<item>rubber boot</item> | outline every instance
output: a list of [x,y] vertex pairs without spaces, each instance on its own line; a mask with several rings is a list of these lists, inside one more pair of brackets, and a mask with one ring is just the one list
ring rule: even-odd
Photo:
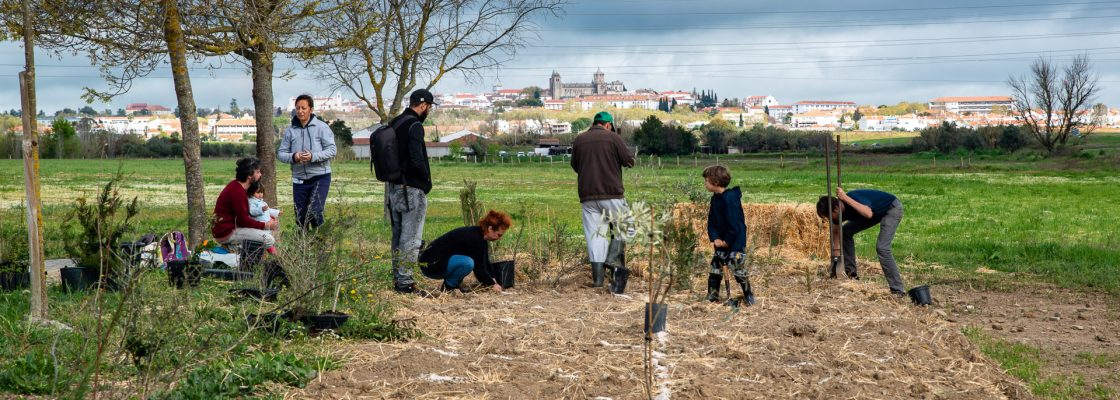
[[722,279],[721,275],[715,274],[710,273],[708,277],[707,294],[707,300],[710,302],[718,302],[719,298],[719,292],[720,286]]
[[740,286],[744,294],[744,300],[748,306],[756,304],[756,300],[753,293],[749,280],[747,278],[736,276],[735,278],[737,282]]
[[596,288],[600,288],[604,286],[604,264],[600,263],[592,262],[591,265],[593,281],[592,287]]
[[619,267],[615,269],[612,281],[609,288],[610,292],[614,294],[623,294],[625,290],[627,283],[629,273],[628,269]]

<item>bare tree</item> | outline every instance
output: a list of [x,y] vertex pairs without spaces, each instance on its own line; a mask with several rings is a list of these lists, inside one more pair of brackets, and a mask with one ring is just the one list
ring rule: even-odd
[[[432,88],[449,73],[458,72],[469,79],[478,78],[482,70],[495,67],[508,60],[535,30],[534,17],[559,14],[563,0],[376,0],[370,5],[381,17],[378,31],[353,50],[324,57],[321,63],[315,66],[319,77],[334,83],[335,87],[345,89],[357,97],[384,121],[400,110],[405,96],[416,87]],[[338,21],[338,30],[355,29],[365,22],[361,13],[349,12]]]
[[[23,131],[23,155],[25,192],[28,206],[26,210],[28,233],[31,291],[29,320],[47,320],[49,310],[46,293],[42,228],[41,184],[39,166],[39,138],[36,119],[33,114],[36,109],[36,96],[34,42],[36,37],[34,17],[29,0],[22,0],[20,15],[22,19],[17,35],[22,37],[25,56],[25,70],[19,74],[21,94],[21,115]],[[4,32],[0,32],[0,36],[4,36]]]
[[[256,124],[257,157],[261,160],[262,184],[266,199],[271,204],[277,204],[276,183],[276,129],[273,124],[275,108],[273,90],[277,54],[306,60],[357,46],[360,41],[377,30],[377,15],[365,1],[349,0],[319,1],[285,0],[191,0],[190,11],[184,18],[187,45],[192,51],[208,56],[233,56],[232,61],[246,64],[252,77],[253,85],[252,94]],[[347,29],[339,29],[337,21],[345,16],[356,18],[355,22],[347,25]]]
[[1031,72],[1028,76],[1010,77],[1007,81],[1013,92],[1013,113],[1026,125],[1040,145],[1051,154],[1065,146],[1074,128],[1084,123],[1078,116],[1098,93],[1098,76],[1092,72],[1092,67],[1087,55],[1079,55],[1074,58],[1069,65],[1060,70],[1051,60],[1039,57],[1031,66]]
[[209,212],[205,202],[200,151],[201,143],[197,118],[187,65],[189,54],[183,42],[180,2],[165,0],[158,2],[131,0],[45,0],[37,2],[40,23],[35,27],[40,31],[39,42],[59,55],[70,52],[86,54],[92,64],[100,69],[110,89],[102,91],[86,88],[83,96],[89,103],[98,100],[106,101],[129,90],[134,80],[147,75],[170,59],[181,124],[186,185],[189,240],[192,246],[200,244],[208,233]]

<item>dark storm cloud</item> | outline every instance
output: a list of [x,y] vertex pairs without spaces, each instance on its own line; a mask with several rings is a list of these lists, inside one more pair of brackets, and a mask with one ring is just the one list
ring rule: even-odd
[[[507,87],[546,86],[552,70],[560,72],[565,82],[590,81],[592,73],[600,67],[609,80],[622,80],[630,88],[665,90],[715,89],[723,98],[769,93],[788,103],[808,99],[852,100],[863,104],[884,104],[902,101],[925,101],[941,95],[1007,95],[1007,75],[1026,73],[1031,60],[1042,54],[1060,62],[1077,53],[1090,54],[1103,83],[1099,101],[1120,105],[1119,41],[1120,1],[1026,1],[978,2],[954,0],[934,3],[805,1],[774,3],[715,1],[571,1],[562,17],[540,19],[538,37],[500,70],[486,72],[480,81],[466,81],[457,75],[445,79],[434,90],[480,92],[499,82]],[[46,110],[80,105],[80,87],[101,85],[93,68],[45,68],[40,68],[40,105]],[[250,106],[250,78],[240,69],[209,71],[193,70],[196,96],[202,107],[227,106],[232,97],[243,106]],[[129,101],[174,104],[171,82],[165,69],[139,82],[125,100],[111,105],[114,109]],[[294,81],[275,80],[277,106],[284,106],[288,98],[302,92],[326,93],[328,86],[308,79],[306,72],[298,70]],[[14,76],[19,66],[0,66],[0,72],[13,83],[0,85],[0,109],[18,108],[19,100]],[[0,44],[0,58],[19,65],[21,50],[16,43]],[[74,64],[82,60],[57,61],[40,57],[40,62]],[[46,78],[51,75],[79,75],[85,78]]]

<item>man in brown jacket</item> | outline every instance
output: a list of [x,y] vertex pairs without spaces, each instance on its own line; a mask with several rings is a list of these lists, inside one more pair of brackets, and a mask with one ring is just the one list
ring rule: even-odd
[[[613,117],[608,112],[599,112],[594,117],[592,126],[585,132],[577,136],[573,143],[571,166],[578,175],[577,180],[578,192],[582,208],[582,216],[584,231],[593,278],[593,287],[602,287],[604,282],[604,266],[607,256],[609,242],[604,214],[608,212],[615,213],[624,211],[629,207],[625,201],[622,177],[622,167],[632,167],[636,161],[620,136],[614,132]],[[615,274],[628,272],[623,267],[615,270]],[[612,283],[612,291],[620,294],[624,288],[615,289]]]

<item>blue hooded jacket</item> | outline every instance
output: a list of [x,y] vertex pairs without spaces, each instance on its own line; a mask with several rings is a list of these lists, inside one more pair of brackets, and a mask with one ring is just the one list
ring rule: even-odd
[[[291,125],[285,129],[277,156],[280,161],[292,165],[291,169],[293,178],[303,180],[309,179],[317,176],[331,173],[330,160],[336,156],[336,146],[333,132],[327,124],[312,114],[307,126],[302,126],[298,118],[293,116]],[[293,163],[293,154],[308,150],[312,155],[312,161],[306,164]]]
[[720,251],[727,251],[744,252],[747,235],[744,214],[741,201],[742,196],[739,186],[726,190],[722,193],[713,194],[711,198],[707,226],[710,242],[720,239],[727,243],[729,247]]

